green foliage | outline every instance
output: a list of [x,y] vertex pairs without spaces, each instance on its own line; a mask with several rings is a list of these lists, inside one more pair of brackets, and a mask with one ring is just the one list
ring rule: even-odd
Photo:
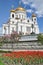
[[0,65],[6,65],[4,63],[0,61]]
[[14,58],[7,57],[3,56],[5,57],[1,56],[0,59],[0,65],[6,65],[4,64],[11,65],[15,65],[13,64],[17,65],[21,64],[22,65],[37,65],[41,64],[39,65],[43,64],[43,57],[34,57],[30,56],[27,58],[31,60],[29,61],[25,60],[28,59],[23,57],[17,58],[14,57]]
[[41,34],[39,34],[38,37],[38,42],[40,42],[43,46],[43,35]]
[[11,53],[11,51],[6,51],[0,50],[0,53]]

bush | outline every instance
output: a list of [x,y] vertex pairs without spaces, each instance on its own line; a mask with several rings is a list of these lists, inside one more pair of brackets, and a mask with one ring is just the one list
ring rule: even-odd
[[38,42],[42,44],[43,46],[43,35],[41,34],[39,34],[38,37]]

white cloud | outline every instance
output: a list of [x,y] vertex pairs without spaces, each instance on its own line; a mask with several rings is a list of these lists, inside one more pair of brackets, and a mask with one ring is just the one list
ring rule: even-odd
[[25,4],[30,4],[28,3],[33,1],[32,0],[23,0],[21,1]]
[[32,9],[33,7],[37,10],[36,14],[37,12],[37,15],[42,16],[43,14],[43,0],[23,0],[21,1],[25,4],[29,4],[31,2],[33,3],[31,4],[30,5]]
[[26,11],[30,13],[34,12],[30,9],[26,10]]
[[25,4],[30,4],[26,1],[28,0],[23,0],[21,1]]
[[31,6],[31,8],[35,8],[37,6],[33,3],[29,6]]
[[43,17],[43,12],[41,11],[37,11],[34,13],[36,13],[38,17]]

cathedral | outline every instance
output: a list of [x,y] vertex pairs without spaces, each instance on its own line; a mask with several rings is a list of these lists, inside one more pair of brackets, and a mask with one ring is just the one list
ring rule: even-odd
[[37,21],[37,18],[35,14],[32,14],[31,18],[27,17],[27,14],[25,9],[21,7],[16,8],[14,11],[14,9],[10,10],[10,15],[9,19],[7,23],[3,24],[3,34],[10,34],[14,31],[18,32],[16,33],[20,33],[20,32],[24,35],[28,34],[29,35],[32,33],[39,34],[39,29]]

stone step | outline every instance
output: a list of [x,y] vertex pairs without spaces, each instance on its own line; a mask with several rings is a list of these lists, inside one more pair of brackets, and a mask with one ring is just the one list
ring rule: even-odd
[[10,45],[19,46],[25,46],[23,45],[29,46],[34,45],[35,46],[39,44],[40,43],[34,42],[26,42],[22,43],[10,43],[12,44],[8,43],[7,44],[5,43],[1,46],[12,46]]
[[43,46],[39,46],[38,44],[40,43],[34,42],[23,42],[21,43],[6,43],[8,44],[4,43],[1,47],[0,45],[0,49],[16,49],[14,50],[19,49],[23,49],[21,50],[26,49],[43,49]]
[[12,45],[10,46],[4,46],[0,48],[3,49],[13,49],[11,48],[16,49],[43,49],[43,46],[33,46],[35,45],[29,46],[26,45],[22,46],[24,45],[20,46],[19,45],[17,46]]

